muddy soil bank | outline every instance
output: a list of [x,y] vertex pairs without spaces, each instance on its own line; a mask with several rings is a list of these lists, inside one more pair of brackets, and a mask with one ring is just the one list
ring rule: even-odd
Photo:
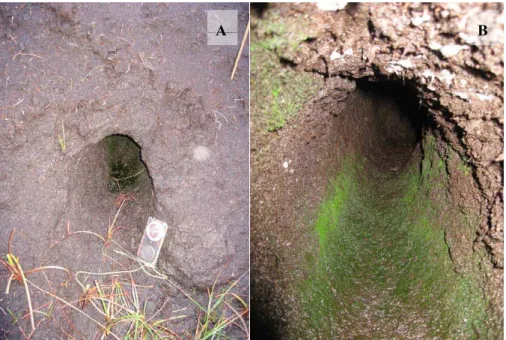
[[[324,12],[309,4],[257,7],[252,29],[252,99],[260,93],[267,93],[266,100],[259,104],[252,100],[253,125],[252,152],[252,302],[257,308],[252,311],[253,320],[267,330],[263,337],[280,338],[287,334],[308,335],[296,320],[301,321],[302,308],[298,305],[300,282],[311,278],[308,269],[315,265],[321,248],[315,233],[318,210],[350,151],[374,160],[381,144],[358,105],[354,113],[346,109],[358,84],[365,82],[393,81],[412,90],[418,103],[410,113],[413,117],[425,112],[427,121],[421,140],[417,162],[421,163],[430,138],[435,138],[437,160],[446,170],[442,177],[444,192],[437,195],[446,213],[440,212],[449,257],[454,271],[460,275],[477,278],[474,293],[485,296],[487,308],[486,325],[454,336],[495,338],[502,333],[503,287],[503,202],[502,198],[503,168],[503,43],[483,47],[469,46],[458,32],[458,23],[480,5],[360,4],[342,11]],[[309,99],[304,106],[290,96],[293,84],[303,84]],[[277,127],[270,124],[271,112],[286,112],[286,124]],[[451,56],[441,52],[441,46],[460,45],[462,50]],[[463,212],[470,223],[457,222],[448,216]],[[269,67],[273,78],[262,77],[261,68]],[[288,102],[281,108],[274,104],[279,97]],[[502,5],[489,5],[497,10],[502,11]]]
[[[73,276],[77,270],[98,271],[103,259],[100,241],[87,235],[67,239],[50,248],[66,234],[68,224],[71,231],[85,230],[104,235],[123,200],[128,199],[118,215],[113,238],[130,253],[135,253],[148,217],[153,216],[168,223],[169,229],[159,260],[159,269],[168,275],[171,281],[202,298],[219,275],[218,283],[237,279],[248,270],[248,53],[243,54],[234,81],[229,79],[238,46],[207,46],[207,9],[238,9],[240,35],[248,20],[248,6],[236,4],[179,5],[175,4],[130,4],[120,5],[98,4],[13,4],[0,6],[0,63],[1,67],[0,122],[0,253],[6,254],[9,233],[16,228],[13,249],[27,269],[47,264],[70,268]],[[125,191],[123,197],[111,190],[104,138],[111,135],[126,135],[139,145],[142,159],[147,168],[135,190]],[[183,333],[195,326],[195,306],[177,289],[147,277],[146,284],[156,287],[148,292],[153,311],[163,306],[162,316],[189,315],[173,327]],[[26,300],[14,298],[22,295],[22,286],[16,286],[11,294],[2,296],[2,306],[19,313],[27,310]],[[76,337],[86,336],[88,326],[76,316],[76,329],[58,329],[52,324],[41,337],[76,331]],[[57,290],[73,301],[83,292],[73,281]],[[11,339],[19,335],[18,325],[12,326],[11,316],[1,314],[2,326]],[[34,295],[35,305],[40,306],[44,300],[40,295]],[[242,296],[248,291],[245,280],[239,291]],[[33,279],[41,285],[45,282],[43,275]],[[8,278],[2,277],[2,295]],[[59,278],[51,277],[57,287]]]

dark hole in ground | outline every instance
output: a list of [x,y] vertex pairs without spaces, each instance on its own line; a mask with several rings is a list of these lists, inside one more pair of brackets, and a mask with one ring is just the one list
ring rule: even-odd
[[108,187],[111,192],[121,192],[125,190],[132,191],[136,191],[141,186],[151,186],[151,180],[146,165],[143,161],[141,155],[141,148],[131,137],[124,135],[112,135],[104,138],[103,142],[105,147],[109,178],[108,183]]
[[387,81],[373,82],[362,79],[357,80],[357,88],[367,93],[367,94],[379,96],[396,102],[400,110],[399,115],[399,120],[408,122],[410,125],[405,127],[411,131],[407,131],[407,133],[414,134],[415,139],[413,144],[417,143],[422,139],[423,127],[432,124],[427,114],[427,111],[420,100],[416,90],[409,84],[404,84],[399,81]]
[[404,167],[410,159],[415,147],[422,142],[423,136],[428,130],[433,128],[433,124],[428,115],[427,110],[422,104],[415,89],[410,86],[399,81],[385,81],[373,82],[360,78],[357,82],[357,90],[351,95],[350,104],[351,109],[345,110],[347,115],[354,115],[358,125],[358,136],[348,136],[348,138],[357,139],[353,144],[363,144],[360,153],[368,159],[380,170],[398,170]]
[[142,159],[142,148],[134,139],[127,135],[116,134],[105,137],[99,144],[99,147],[105,151],[105,157],[107,176],[107,189],[114,198],[115,205],[119,206],[124,199],[127,199],[119,217],[119,221],[122,221],[131,228],[129,232],[125,231],[124,236],[129,234],[131,241],[133,238],[135,244],[139,235],[134,234],[142,233],[148,217],[152,215],[154,203],[154,193],[152,181],[147,166]]
[[85,225],[102,235],[115,216],[120,206],[121,210],[117,217],[116,225],[122,229],[114,235],[117,239],[134,251],[149,217],[153,214],[155,203],[154,191],[149,171],[141,156],[141,147],[131,137],[124,135],[112,135],[106,137],[96,144],[91,144],[82,150],[77,157],[71,173],[72,190],[69,195],[68,217],[76,225]]
[[[414,87],[395,81],[383,81],[373,82],[363,79],[357,81],[357,88],[349,97],[342,112],[332,112],[332,102],[328,109],[317,104],[315,110],[333,113],[337,145],[341,148],[336,163],[342,166],[348,156],[353,155],[357,161],[350,167],[338,168],[339,178],[347,178],[339,183],[338,187],[347,188],[346,181],[353,181],[353,191],[335,195],[333,202],[325,207],[343,206],[346,212],[341,215],[335,210],[328,216],[321,216],[315,221],[324,221],[327,217],[329,230],[342,229],[340,233],[336,231],[328,231],[326,240],[325,257],[322,248],[315,255],[324,274],[320,277],[316,268],[316,276],[307,281],[315,283],[302,293],[303,299],[316,302],[305,307],[310,318],[338,320],[345,314],[358,311],[360,305],[350,301],[359,300],[368,301],[362,306],[379,304],[387,306],[397,299],[383,292],[383,286],[391,283],[399,277],[406,277],[403,267],[404,260],[396,260],[405,249],[399,245],[400,250],[389,254],[394,239],[403,244],[410,241],[406,235],[402,214],[407,214],[408,209],[400,204],[405,187],[403,179],[413,166],[422,168],[424,135],[434,126]],[[284,339],[285,335],[279,332],[286,324],[273,309],[266,313],[261,307],[252,311],[252,331],[252,339]],[[365,326],[362,316],[355,321],[347,321],[343,324],[333,323],[333,330],[361,334]],[[355,293],[350,287],[340,281],[353,281],[373,292],[382,292],[382,296]],[[345,301],[342,307],[335,304],[333,287],[343,287],[338,299]],[[375,310],[369,321],[380,328],[384,321],[375,318],[382,313]],[[321,325],[318,320],[311,329],[326,335],[320,338],[343,338],[328,335],[324,330],[319,330]],[[395,335],[394,331],[385,326],[380,336]],[[358,241],[348,240],[350,229]],[[306,328],[302,333],[307,335],[307,325],[289,326]],[[389,262],[372,264],[385,257]],[[335,147],[332,137],[327,148]],[[386,240],[380,239],[379,235],[386,239],[385,235],[392,236]],[[327,306],[321,308],[322,298]],[[363,172],[355,170],[363,165]],[[315,269],[315,264],[309,263],[309,267]],[[327,286],[329,279],[333,284]],[[412,254],[407,250],[407,256]]]

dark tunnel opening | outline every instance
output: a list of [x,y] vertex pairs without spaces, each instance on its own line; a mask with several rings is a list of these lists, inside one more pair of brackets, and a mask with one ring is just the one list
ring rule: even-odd
[[130,191],[137,191],[142,187],[152,188],[152,181],[147,166],[142,159],[141,148],[139,144],[133,139],[127,135],[115,134],[104,138],[102,142],[106,152],[106,157],[108,172],[108,189],[112,192],[121,192],[125,190]]
[[347,138],[351,144],[356,146],[356,152],[364,156],[376,170],[385,171],[399,171],[411,162],[421,162],[421,157],[412,160],[413,152],[418,146],[423,151],[423,140],[426,133],[434,128],[434,124],[416,90],[412,85],[397,81],[383,81],[373,82],[363,78],[356,81],[356,90],[350,94],[347,107],[344,111],[345,115],[352,116],[358,126],[349,128],[356,134],[348,134]]
[[[396,179],[402,177],[405,171],[413,167],[421,169],[423,160],[423,152],[415,152],[423,148],[424,136],[435,126],[414,87],[401,81],[393,81],[389,80],[374,82],[364,78],[356,81],[356,89],[350,94],[342,113],[335,114],[336,127],[338,136],[338,144],[348,145],[350,150],[361,158],[367,159],[364,168],[364,175],[373,178],[373,181],[386,183]],[[270,310],[266,311],[262,308],[251,308],[252,339],[269,339],[274,340],[283,339],[285,335],[279,332],[286,326],[287,321],[278,318],[275,311]],[[328,148],[332,148],[334,144],[329,144]]]
[[422,140],[424,129],[432,125],[432,122],[429,117],[427,110],[419,96],[416,89],[410,84],[406,84],[400,81],[391,81],[387,80],[376,82],[372,82],[363,78],[356,81],[357,89],[361,90],[370,95],[376,95],[396,102],[399,108],[399,114],[398,119],[409,122],[405,127],[411,131],[407,132],[414,135],[413,146]]

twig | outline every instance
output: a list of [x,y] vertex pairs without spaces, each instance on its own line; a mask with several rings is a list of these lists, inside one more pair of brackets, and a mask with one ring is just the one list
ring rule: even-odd
[[131,46],[135,45],[134,44],[126,39],[116,36],[116,39],[123,41],[127,43]]
[[213,111],[217,113],[220,115],[220,116],[224,118],[227,124],[228,124],[228,120],[227,119],[223,114],[216,110]]
[[9,294],[10,290],[11,283],[14,278],[14,274],[13,274],[9,277],[5,292],[6,295]]
[[25,276],[20,264],[18,260],[13,255],[13,258],[15,262],[19,269],[20,275],[21,275],[26,294],[27,298],[29,311],[30,315],[30,320],[32,328],[32,331],[35,330],[35,325],[33,313],[32,303],[28,286],[26,277]]
[[[217,118],[216,112],[214,111],[215,122],[219,124],[218,126],[218,130],[222,129],[221,128],[222,123],[221,125],[221,123]],[[216,140],[217,138],[217,131],[216,133]]]
[[118,209],[112,222],[109,227],[109,231],[113,230],[114,229],[114,225],[120,212],[122,207],[125,202],[124,200],[123,200],[120,205]]
[[236,58],[233,69],[230,79],[232,80],[234,77],[235,72],[238,65],[239,60],[242,53],[246,40],[247,39],[250,27],[250,20],[248,20],[248,22],[245,33],[244,34],[239,51]]
[[23,99],[20,100],[15,104],[9,107],[12,108],[13,108],[20,104],[25,100]]
[[53,248],[55,246],[60,242],[73,234],[73,233],[70,232],[70,222],[71,221],[67,220],[66,229],[67,232],[65,236],[55,242],[55,243],[51,245],[49,249]]
[[133,175],[126,177],[118,179],[113,177],[113,179],[117,181],[121,181],[135,177],[139,175],[145,171],[145,169],[142,169],[142,170]]
[[63,137],[58,134],[58,137],[61,148],[64,153],[66,149],[65,129],[64,128],[64,122],[62,119],[62,133]]
[[[6,107],[1,107],[0,110],[9,109],[13,108],[20,104],[25,100],[23,99],[20,100],[16,103],[12,105],[4,106]],[[7,85],[7,82],[6,83]]]
[[8,243],[8,254],[12,255],[12,244],[13,236],[15,231],[15,227],[11,232]]
[[90,71],[86,76],[81,79],[81,83],[82,82],[88,78],[94,70],[95,70],[100,67],[102,66],[100,65],[97,66]]
[[34,54],[27,53],[29,54],[22,53],[22,51],[18,52],[12,59],[14,61],[18,55],[25,56],[30,56],[35,57],[39,59],[42,59],[42,57],[38,55]]
[[15,38],[10,34],[9,33],[9,37],[12,38],[10,39],[14,41],[16,45],[18,44]]
[[169,300],[168,298],[167,298],[159,309],[148,319],[147,320],[146,322],[148,322],[152,320],[156,315],[160,313],[165,306],[166,304]]
[[[65,300],[54,294],[43,289],[32,282],[28,280],[25,280],[38,290],[58,300],[63,303],[67,306],[75,310],[93,322],[98,325],[101,329],[106,330],[107,328],[99,322],[87,314],[83,312],[76,307]],[[110,334],[115,338],[119,340],[121,339],[113,333],[111,332],[108,334]]]

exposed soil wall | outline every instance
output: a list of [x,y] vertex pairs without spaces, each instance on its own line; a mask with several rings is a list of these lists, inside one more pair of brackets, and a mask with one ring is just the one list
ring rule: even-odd
[[[419,196],[439,203],[441,208],[427,217],[431,224],[444,231],[444,238],[436,237],[432,243],[448,249],[446,273],[455,272],[474,283],[465,285],[477,298],[465,308],[476,308],[478,322],[468,322],[468,327],[446,335],[428,330],[405,328],[383,328],[366,317],[362,325],[359,318],[333,331],[356,329],[355,336],[425,336],[466,338],[471,337],[501,337],[502,321],[503,229],[502,225],[503,73],[502,44],[478,48],[469,46],[450,58],[432,49],[433,43],[465,45],[456,28],[459,21],[477,5],[360,4],[339,12],[323,12],[309,4],[294,5],[273,5],[258,10],[253,24],[252,47],[252,95],[270,85],[256,72],[266,66],[291,74],[290,80],[313,74],[314,82],[322,84],[318,88],[308,87],[313,99],[274,133],[267,133],[269,110],[264,108],[291,85],[286,76],[284,86],[274,92],[259,106],[252,105],[254,120],[267,121],[254,127],[258,136],[252,140],[252,303],[258,308],[252,311],[254,318],[268,330],[264,337],[283,338],[286,333],[308,338],[346,335],[326,332],[321,325],[303,323],[304,307],[300,307],[300,283],[312,278],[311,268],[317,266],[322,247],[315,235],[315,226],[321,206],[328,197],[337,173],[346,175],[345,160],[350,152],[364,157],[377,168],[396,172],[403,168],[402,164],[418,164]],[[424,127],[414,139],[420,144],[399,164],[389,165],[384,146],[391,144],[381,139],[385,132],[374,128],[380,123],[389,125],[384,113],[392,111],[387,107],[377,115],[367,114],[367,107],[380,110],[379,104],[354,92],[365,82],[392,81],[411,90],[417,105],[408,112],[412,122],[418,120]],[[427,18],[420,26],[415,19],[423,15]],[[431,180],[422,180],[433,167]],[[396,132],[403,126],[392,126]],[[374,325],[381,327],[372,332]],[[308,27],[302,32],[298,27]]]

